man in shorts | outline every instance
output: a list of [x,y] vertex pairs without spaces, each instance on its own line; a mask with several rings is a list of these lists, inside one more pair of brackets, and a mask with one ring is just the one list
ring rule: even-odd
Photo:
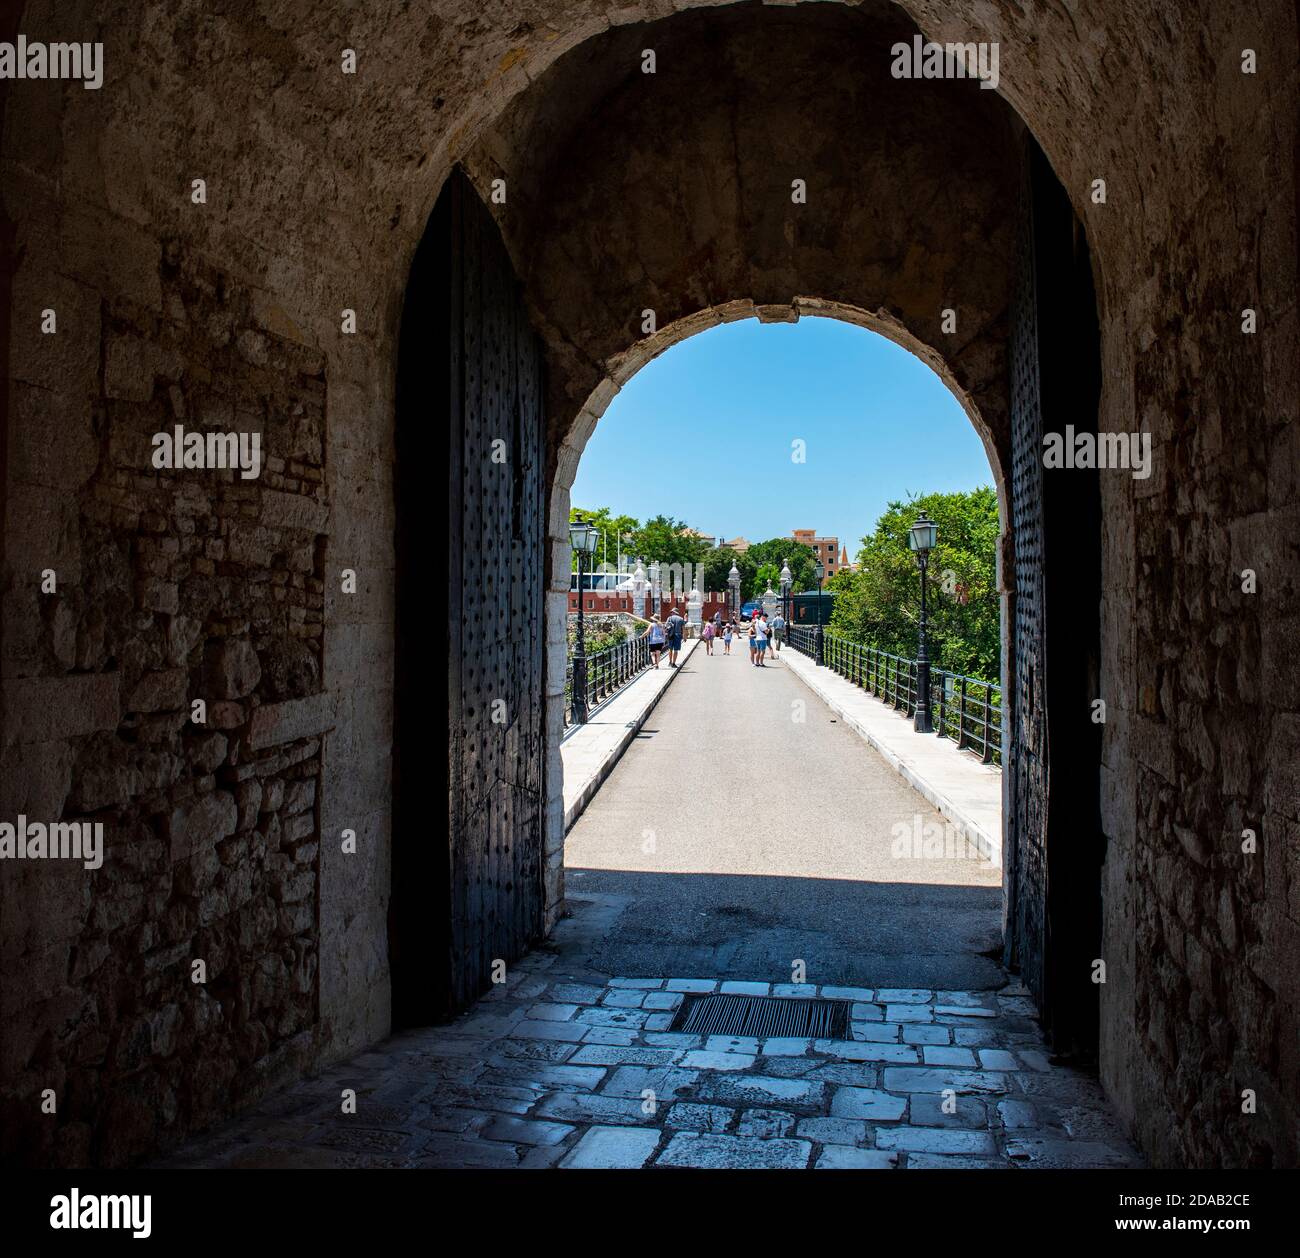
[[776,653],[780,652],[786,623],[784,618],[779,609],[773,617],[771,623],[773,647]]
[[670,667],[677,667],[677,657],[682,645],[682,638],[685,622],[678,609],[674,606],[665,622],[665,627]]

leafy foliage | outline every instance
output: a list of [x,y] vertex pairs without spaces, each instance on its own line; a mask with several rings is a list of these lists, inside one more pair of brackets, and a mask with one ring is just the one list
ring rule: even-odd
[[[661,514],[642,524],[631,516],[613,514],[608,507],[593,508],[571,508],[570,521],[581,517],[602,531],[593,559],[598,567],[608,554],[608,561],[612,566],[619,551],[625,556],[638,556],[648,562],[656,560],[665,565],[685,565],[701,562],[713,551],[706,542],[682,532],[686,523]],[[577,561],[574,555],[573,570],[577,569]]]
[[[633,548],[632,539],[640,524],[635,518],[625,515],[614,515],[607,506],[594,509],[571,508],[569,521],[573,522],[580,517],[600,529],[602,536],[598,541],[593,560],[596,565],[602,564],[607,554],[612,565],[616,557],[619,552],[619,539],[622,538],[622,551],[626,553]],[[577,554],[572,557],[572,570],[577,571]]]
[[598,567],[607,554],[611,566],[620,550],[625,557],[640,557],[647,565],[655,559],[665,566],[702,564],[701,590],[725,592],[730,569],[734,560],[740,573],[742,601],[757,598],[766,590],[768,581],[779,594],[779,576],[782,564],[788,561],[792,575],[792,590],[798,592],[815,588],[815,556],[811,548],[782,536],[753,544],[741,555],[726,547],[715,547],[685,532],[687,522],[660,514],[642,524],[631,516],[613,513],[609,507],[571,509],[570,520],[581,517],[602,531],[593,560]]
[[705,589],[724,592],[728,589],[727,580],[733,560],[741,577],[741,599],[745,601],[757,598],[766,590],[769,578],[774,590],[780,594],[779,577],[782,562],[788,562],[792,573],[792,590],[798,592],[815,587],[814,558],[811,548],[789,539],[780,537],[751,545],[745,553],[738,554],[727,547],[721,547],[709,553],[704,565]]
[[923,509],[938,526],[937,546],[929,557],[927,611],[931,662],[948,670],[994,681],[1000,677],[1000,609],[996,581],[996,557],[999,528],[996,493],[990,486],[968,492],[924,494],[907,502],[891,502],[858,554],[860,570],[839,572],[827,585],[837,596],[830,629],[856,641],[910,658],[916,654],[920,603],[919,567],[908,543],[909,529]]
[[648,562],[657,560],[662,565],[685,565],[703,562],[713,549],[701,539],[682,533],[687,526],[685,521],[678,521],[669,516],[659,515],[649,520],[633,534],[634,542],[633,549]]

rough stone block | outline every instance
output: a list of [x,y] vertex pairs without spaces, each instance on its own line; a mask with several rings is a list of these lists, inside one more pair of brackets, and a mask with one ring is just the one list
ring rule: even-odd
[[595,1126],[589,1129],[560,1163],[561,1169],[637,1169],[645,1165],[656,1149],[659,1139],[659,1131],[624,1127]]
[[234,797],[229,792],[218,790],[200,796],[173,809],[168,818],[168,832],[172,861],[176,862],[214,848],[219,841],[235,833],[238,817],[238,810]]
[[668,1146],[655,1162],[659,1166],[693,1167],[703,1169],[772,1169],[785,1170],[802,1169],[807,1166],[812,1147],[809,1141],[794,1139],[767,1139],[681,1131],[672,1136]]
[[325,732],[335,726],[334,695],[328,691],[307,698],[290,700],[257,708],[254,712],[249,735],[250,747],[257,750]]
[[52,678],[33,678],[11,679],[5,683],[4,744],[44,742],[116,729],[121,719],[119,673],[105,673]]
[[261,679],[262,670],[258,655],[249,640],[241,638],[218,638],[208,641],[204,655],[204,684],[208,695],[213,698],[225,700],[241,699],[252,693]]
[[124,707],[128,711],[145,713],[167,711],[185,707],[188,695],[188,672],[184,669],[176,668],[147,673],[143,675],[128,695]]

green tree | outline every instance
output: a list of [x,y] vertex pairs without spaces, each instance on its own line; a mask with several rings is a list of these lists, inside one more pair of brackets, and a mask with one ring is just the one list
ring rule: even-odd
[[729,592],[728,577],[734,561],[741,578],[742,599],[748,597],[746,591],[752,588],[755,569],[754,562],[747,553],[739,554],[730,548],[723,546],[710,551],[704,561],[702,590],[725,593]]
[[788,563],[792,574],[792,590],[796,593],[816,588],[815,557],[811,547],[798,543],[786,536],[751,544],[747,554],[754,566],[755,575],[752,585],[745,587],[745,598],[757,598],[767,589],[766,575],[760,581],[759,574],[760,569],[772,568],[772,589],[780,595],[779,575],[782,563]]
[[907,541],[911,525],[923,509],[938,526],[937,544],[928,561],[928,625],[931,660],[939,667],[994,681],[1000,677],[1000,606],[996,583],[996,557],[999,529],[996,493],[990,486],[968,492],[927,494],[904,502],[892,501],[859,552],[860,571],[837,573],[827,587],[837,595],[830,629],[856,641],[910,658],[916,653],[920,600],[918,566]]
[[703,562],[712,551],[707,543],[696,537],[684,534],[686,523],[661,514],[649,520],[640,528],[633,531],[633,550],[648,563],[658,560],[661,565],[685,565]]
[[783,563],[789,563],[792,575],[792,589],[795,593],[815,587],[814,558],[811,548],[785,537],[754,543],[742,555],[724,546],[710,552],[704,563],[705,589],[724,593],[728,590],[727,579],[731,566],[734,561],[741,576],[741,601],[755,600],[765,592],[769,579],[775,592],[780,593],[779,575]]
[[758,599],[769,587],[779,595],[780,591],[779,575],[780,570],[777,564],[767,561],[758,566],[755,572],[753,587],[749,597]]
[[[570,522],[574,521],[580,517],[600,529],[601,535],[592,561],[598,566],[608,556],[608,562],[613,566],[620,549],[619,542],[622,538],[621,553],[628,554],[632,540],[640,526],[636,519],[624,514],[614,515],[608,507],[593,508],[570,508]],[[577,571],[576,554],[572,559],[572,570]]]

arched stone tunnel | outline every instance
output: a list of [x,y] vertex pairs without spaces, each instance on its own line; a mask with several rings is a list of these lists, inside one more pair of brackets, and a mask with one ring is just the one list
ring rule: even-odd
[[[1025,974],[1057,1046],[1094,1051],[1109,1100],[1148,1158],[1161,1165],[1295,1165],[1300,1069],[1300,716],[1297,712],[1296,137],[1296,13],[1280,3],[1074,5],[605,3],[589,0],[365,7],[27,4],[0,38],[103,40],[105,84],[3,83],[4,407],[3,799],[0,816],[104,823],[103,867],[6,861],[1,869],[4,1158],[31,1164],[123,1164],[158,1152],[279,1085],[382,1039],[393,1026],[447,1015],[483,988],[482,962],[513,959],[553,925],[563,901],[557,737],[569,486],[586,439],[619,385],[668,345],[721,319],[830,313],[882,331],[931,363],[959,398],[988,448],[1003,506],[1004,681],[1010,690],[1006,960]],[[1086,432],[1151,434],[1152,476],[1044,477],[1037,443],[1067,422]],[[999,44],[999,86],[892,78],[889,47],[914,36]],[[157,469],[150,438],[175,428],[262,433],[261,475]],[[522,655],[502,653],[492,625],[524,615],[547,627]],[[500,671],[512,717],[502,741],[483,722],[488,667]],[[517,452],[508,489],[470,464],[495,436]],[[491,571],[491,596],[470,588],[464,552]],[[39,1111],[49,1088],[62,1098],[56,1123]],[[448,802],[429,784],[448,763]]]

